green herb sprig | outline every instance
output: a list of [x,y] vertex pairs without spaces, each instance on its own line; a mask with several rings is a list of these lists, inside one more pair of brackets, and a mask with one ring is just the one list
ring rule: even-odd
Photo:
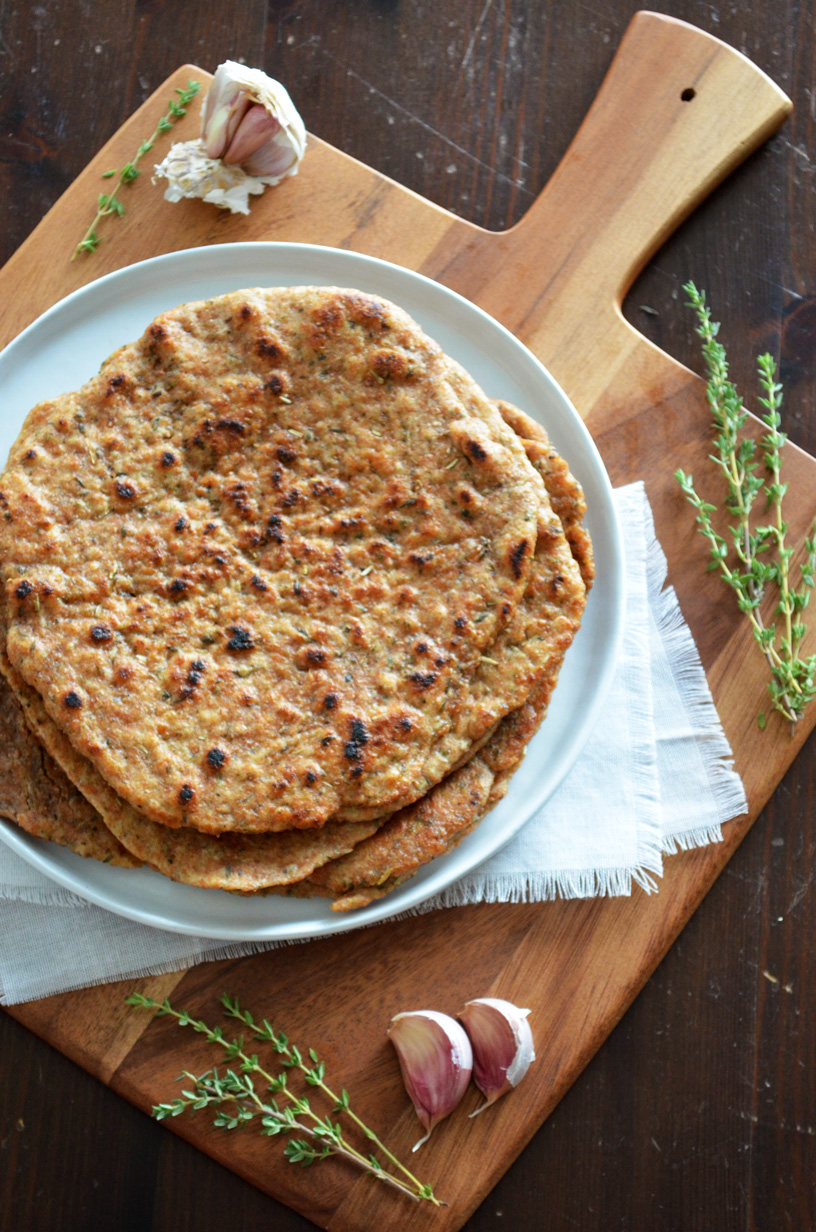
[[[312,1048],[308,1050],[309,1066],[298,1048],[281,1032],[276,1032],[266,1019],[259,1023],[235,999],[225,995],[220,999],[227,1016],[240,1020],[257,1040],[269,1043],[280,1058],[281,1071],[274,1075],[262,1066],[257,1055],[244,1051],[244,1034],[229,1040],[218,1026],[212,1028],[184,1011],[175,1010],[167,998],[161,1002],[137,993],[125,999],[128,1005],[154,1010],[157,1017],[170,1016],[224,1050],[226,1061],[238,1061],[238,1065],[221,1073],[214,1067],[199,1076],[184,1070],[178,1079],[191,1084],[178,1099],[154,1106],[153,1115],[159,1120],[189,1112],[215,1109],[214,1126],[226,1130],[238,1129],[260,1117],[260,1132],[266,1136],[288,1135],[284,1152],[288,1161],[305,1166],[336,1154],[416,1201],[427,1200],[437,1206],[445,1205],[435,1196],[431,1187],[418,1180],[391,1152],[351,1109],[348,1091],[335,1094],[325,1082],[325,1066]],[[387,1171],[374,1153],[362,1154],[344,1135],[339,1122],[315,1112],[307,1095],[299,1095],[289,1086],[288,1071],[300,1070],[307,1085],[321,1090],[332,1103],[331,1114],[349,1116],[365,1137],[402,1175]]]
[[177,88],[175,92],[180,97],[169,101],[167,112],[160,119],[154,132],[142,142],[132,160],[124,165],[120,171],[110,170],[103,173],[103,180],[117,176],[116,184],[110,193],[100,193],[97,202],[97,213],[73,253],[71,260],[75,260],[82,253],[93,253],[102,241],[96,230],[102,218],[112,215],[121,216],[126,211],[117,194],[120,188],[133,182],[141,173],[137,165],[142,157],[150,151],[159,137],[172,129],[174,123],[186,114],[186,108],[201,88],[202,84],[189,78],[186,89]]
[[[736,593],[739,607],[747,616],[772,674],[768,686],[772,706],[794,726],[816,695],[816,654],[802,658],[799,652],[806,630],[802,615],[810,599],[816,565],[816,519],[811,536],[804,541],[805,555],[799,569],[799,587],[793,585],[791,562],[795,551],[787,542],[788,526],[783,517],[783,501],[788,485],[781,482],[781,452],[787,436],[781,431],[782,386],[776,382],[776,364],[770,353],[757,357],[762,421],[768,430],[758,442],[742,432],[748,415],[729,374],[725,349],[717,339],[720,325],[712,320],[704,295],[691,281],[683,287],[696,314],[708,378],[707,395],[715,430],[715,452],[710,456],[724,476],[729,490],[724,504],[733,521],[729,528],[733,558],[726,540],[714,529],[711,518],[717,508],[700,497],[694,488],[692,476],[680,470],[674,473],[686,497],[697,511],[696,522],[710,545],[709,571],[716,570]],[[765,496],[767,523],[756,525],[751,520],[756,500]],[[771,587],[777,598],[770,615],[764,615],[761,606]],[[760,713],[759,725],[765,727],[765,715]],[[765,475],[759,473],[761,459]]]

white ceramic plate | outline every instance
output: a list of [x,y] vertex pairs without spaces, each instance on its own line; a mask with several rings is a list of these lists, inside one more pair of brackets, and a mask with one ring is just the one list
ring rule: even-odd
[[253,286],[296,285],[338,285],[377,293],[397,303],[474,376],[488,394],[515,403],[540,420],[584,487],[598,573],[579,635],[568,654],[549,713],[513,780],[507,796],[454,851],[432,862],[388,897],[350,915],[332,913],[327,899],[243,898],[224,892],[179,885],[148,869],[122,870],[82,858],[0,821],[0,837],[17,853],[55,881],[104,908],[149,925],[190,934],[232,940],[294,939],[328,934],[371,923],[416,906],[497,852],[547,799],[571,767],[586,741],[609,685],[621,635],[624,598],[623,547],[609,480],[591,437],[561,388],[529,351],[505,329],[473,304],[437,283],[401,267],[347,251],[300,244],[248,243],[193,249],[156,257],[106,276],[66,297],[33,323],[0,354],[2,402],[0,453],[3,463],[29,409],[42,400],[82,386],[115,348],[138,337],[156,315],[179,304]]

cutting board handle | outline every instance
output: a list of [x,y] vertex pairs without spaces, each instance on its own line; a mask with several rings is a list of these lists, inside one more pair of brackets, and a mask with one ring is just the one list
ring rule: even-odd
[[[705,32],[674,18],[640,11],[632,20],[593,105],[552,179],[521,222],[505,235],[504,268],[491,287],[489,309],[507,323],[556,373],[563,365],[563,347],[579,348],[586,358],[599,347],[606,355],[621,354],[622,298],[647,260],[711,189],[777,128],[793,106],[785,94],[745,56]],[[591,377],[584,395],[571,391],[585,414],[595,393]],[[541,288],[535,298],[518,292],[538,282]],[[543,321],[555,303],[559,322],[554,329],[552,316]],[[587,303],[598,306],[588,322]]]
[[717,39],[680,20],[650,12],[639,12],[633,17],[595,101],[552,180],[516,229],[521,238],[548,228],[556,210],[561,224],[572,216],[584,235],[579,258],[594,265],[594,277],[615,297],[621,298],[647,260],[683,219],[754,148],[767,138],[791,110],[791,102],[769,77],[743,55]]

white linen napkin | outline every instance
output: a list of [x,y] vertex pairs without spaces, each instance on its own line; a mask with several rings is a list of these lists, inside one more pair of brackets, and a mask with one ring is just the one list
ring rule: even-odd
[[[657,888],[664,853],[721,840],[720,824],[748,809],[692,638],[672,588],[665,588],[666,561],[657,539],[643,484],[635,483],[615,491],[627,552],[627,605],[624,642],[614,681],[595,728],[576,766],[547,804],[500,853],[417,909],[422,912],[469,903],[630,894],[633,881],[649,893]],[[0,842],[0,1003],[11,1004],[95,984],[181,969],[202,961],[251,953],[280,943],[227,943],[171,933],[135,923],[91,905],[47,879]]]

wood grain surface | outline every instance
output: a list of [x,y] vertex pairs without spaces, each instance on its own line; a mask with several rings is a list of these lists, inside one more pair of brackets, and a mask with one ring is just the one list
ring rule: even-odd
[[[734,58],[703,57],[700,80],[735,102],[712,113],[699,162],[674,158],[651,178],[627,156],[588,193],[575,167],[611,140],[633,156],[665,122],[635,71],[659,35],[652,34],[611,98],[606,90],[554,180],[551,175],[598,88],[634,8],[610,3],[603,15],[556,4],[402,4],[287,4],[223,4],[216,15],[184,4],[127,6],[115,16],[104,6],[38,6],[32,25],[0,8],[4,131],[0,146],[9,256],[30,226],[146,92],[186,57],[212,67],[228,54],[262,64],[289,84],[313,132],[466,218],[460,226],[432,211],[428,225],[410,226],[428,208],[377,180],[360,198],[354,166],[317,144],[307,161],[317,197],[322,169],[349,175],[344,209],[372,220],[360,247],[422,268],[483,302],[543,354],[588,417],[615,479],[630,477],[633,456],[641,460],[671,560],[705,562],[666,474],[681,459],[703,467],[700,386],[679,368],[665,369],[614,309],[616,297],[681,216],[752,142],[779,119],[770,95],[752,112],[724,72]],[[747,842],[624,1021],[516,1164],[468,1221],[467,1227],[714,1228],[812,1226],[816,1084],[806,1020],[814,995],[808,981],[813,755],[810,741]],[[521,999],[532,985],[549,1002],[547,1051],[529,1090],[543,1116],[586,1063],[735,845],[737,827],[725,847],[673,860],[659,898],[618,904],[558,904],[524,909],[482,908],[460,913],[454,947],[446,915],[391,925],[360,941],[353,970],[339,941],[321,943],[313,956],[352,1013],[333,1019],[323,986],[305,979],[301,950],[190,972],[174,995],[193,1008],[212,1005],[214,985],[249,992],[275,984],[294,1035],[325,1023],[325,1046],[374,1108],[392,1081],[393,1064],[373,1026],[399,1008],[394,990],[422,989],[445,947],[444,1008],[454,1009],[470,987],[473,947],[480,945],[479,976]],[[678,3],[669,9],[741,47],[795,97],[798,110],[776,139],[731,178],[649,264],[624,309],[641,333],[697,366],[679,286],[690,274],[713,293],[738,378],[749,385],[754,351],[782,346],[791,435],[813,450],[812,183],[810,179],[812,17],[757,5],[750,18]],[[0,1228],[206,1228],[271,1218],[279,1229],[311,1226],[171,1137],[5,1018],[0,1019],[0,1148],[5,1158]],[[785,741],[757,741],[752,702],[761,678],[726,600],[683,567],[673,570],[757,810],[791,753]],[[110,989],[26,1006],[26,1022],[131,1099],[168,1087],[173,1075],[166,1028],[153,1027],[136,1039],[110,1015]],[[230,1149],[230,1164],[330,1227],[399,1223],[401,1209],[330,1171],[309,1193],[251,1142]],[[491,1127],[478,1128],[467,1160],[450,1134],[433,1157],[462,1220],[498,1177],[494,1132],[510,1157],[536,1126],[508,1100]],[[547,282],[564,313],[557,329],[516,290],[536,254],[541,268],[578,243],[582,259]],[[319,222],[340,230],[303,234],[304,213],[276,194],[275,236],[336,242],[345,225],[342,210]],[[55,250],[37,267],[23,252],[11,266],[33,307],[54,283]],[[625,186],[641,186],[634,235],[613,208]],[[548,180],[547,192],[511,235],[486,237],[471,224],[500,229],[516,223]],[[569,355],[570,340],[581,331],[597,362],[581,366]],[[813,491],[812,468],[797,456],[794,482]],[[701,87],[677,123],[689,123],[710,92]],[[568,290],[600,286],[597,305]],[[643,35],[643,23],[628,34],[624,59]],[[397,1139],[410,1142],[410,1117],[396,1124]],[[211,242],[228,237],[210,211]],[[205,1150],[224,1150],[220,1139],[204,1134]],[[95,269],[118,262],[112,244]],[[15,305],[0,305],[6,330]]]

